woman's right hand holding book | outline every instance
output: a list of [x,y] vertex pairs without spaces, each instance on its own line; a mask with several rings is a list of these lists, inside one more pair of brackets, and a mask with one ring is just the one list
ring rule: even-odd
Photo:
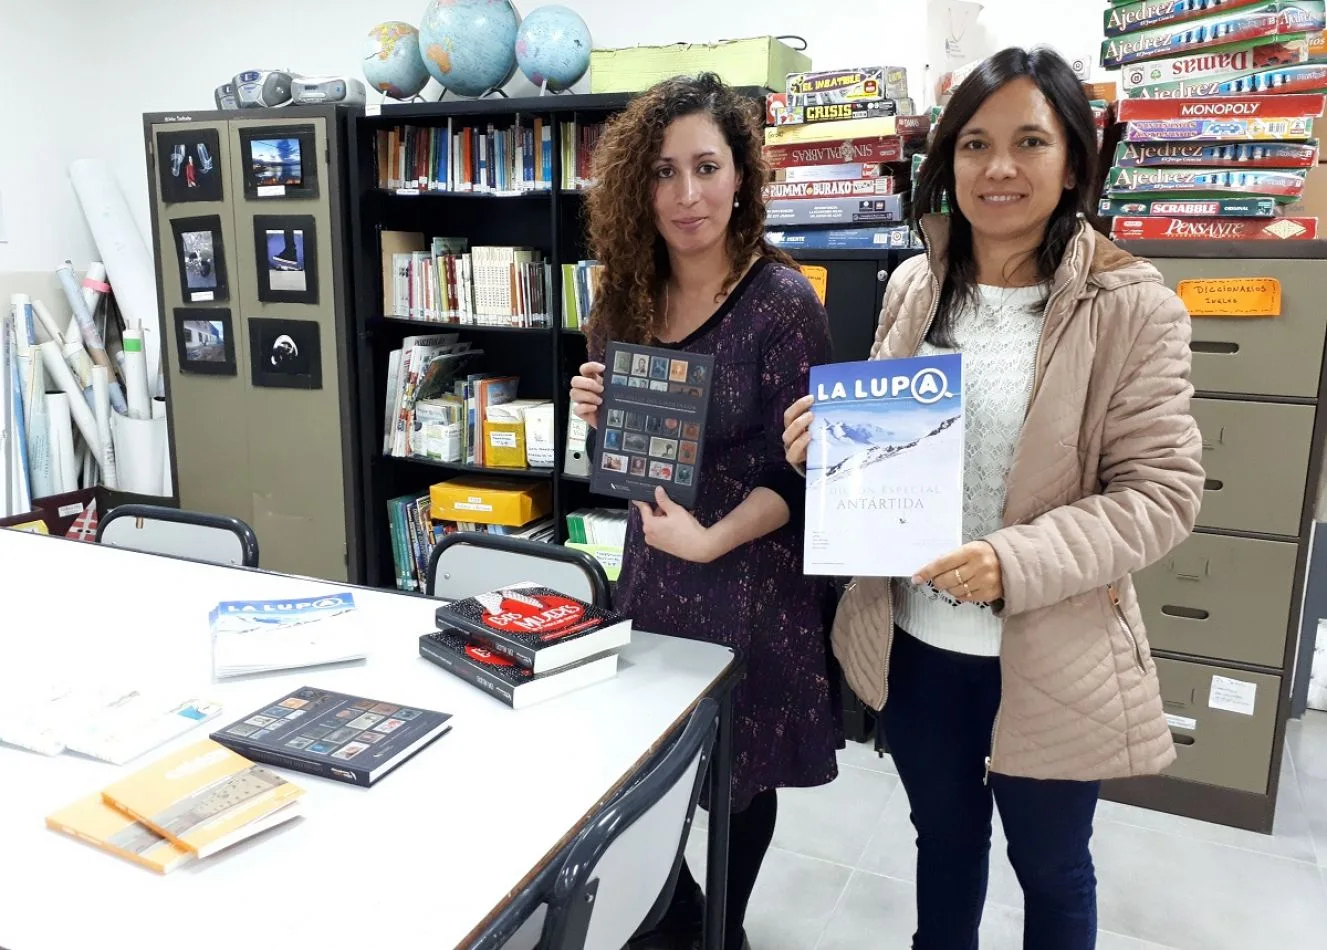
[[593,428],[597,428],[597,419],[598,407],[602,404],[604,364],[591,361],[581,365],[579,375],[572,378],[570,396],[575,414]]
[[811,410],[814,400],[813,395],[806,395],[785,409],[784,418],[785,429],[782,438],[785,451],[785,457],[789,464],[801,470],[805,467],[810,439],[810,427],[813,417]]

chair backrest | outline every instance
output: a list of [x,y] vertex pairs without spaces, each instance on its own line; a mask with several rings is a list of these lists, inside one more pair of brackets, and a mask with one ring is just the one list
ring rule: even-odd
[[457,532],[444,537],[434,548],[430,556],[426,578],[428,595],[447,600],[459,600],[492,590],[502,585],[530,581],[603,608],[611,607],[609,584],[602,565],[586,552],[556,544],[477,532]]
[[640,780],[620,794],[574,839],[554,885],[539,947],[543,950],[620,950],[644,925],[656,923],[671,894],[714,743],[718,719],[718,704],[707,698],[698,705],[678,739],[659,756]]
[[144,552],[234,566],[257,567],[259,563],[258,540],[250,526],[237,518],[144,504],[126,504],[114,508],[101,518],[97,528],[97,543]]

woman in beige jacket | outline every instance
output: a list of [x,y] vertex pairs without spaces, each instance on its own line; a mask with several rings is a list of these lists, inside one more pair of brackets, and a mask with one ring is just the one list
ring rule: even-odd
[[[1096,945],[1096,882],[1088,843],[1101,779],[1156,773],[1175,755],[1130,575],[1163,556],[1187,536],[1197,515],[1203,482],[1199,434],[1190,414],[1190,317],[1154,267],[1116,247],[1091,226],[1097,143],[1091,109],[1069,65],[1050,51],[1010,49],[991,57],[962,84],[943,113],[914,191],[914,210],[936,212],[947,196],[950,215],[922,215],[926,254],[909,259],[893,274],[875,338],[872,359],[962,351],[965,389],[964,545],[906,578],[857,577],[840,604],[832,643],[854,692],[877,711],[909,802],[918,842],[916,950],[976,948],[987,877],[992,807],[998,804],[1013,866],[1025,893],[1025,948],[1080,950]],[[801,468],[814,430],[808,396],[785,413],[787,459]]]

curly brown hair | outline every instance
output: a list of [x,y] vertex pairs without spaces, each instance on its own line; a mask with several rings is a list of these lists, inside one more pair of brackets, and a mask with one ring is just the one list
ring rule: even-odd
[[765,210],[762,189],[770,175],[764,155],[760,105],[726,85],[715,73],[704,73],[695,77],[678,77],[655,84],[607,122],[594,152],[595,183],[586,196],[586,214],[591,255],[602,265],[589,330],[597,339],[642,344],[658,341],[664,317],[655,303],[670,270],[665,244],[653,220],[654,163],[660,152],[666,129],[675,119],[699,113],[707,113],[724,135],[740,179],[725,245],[731,267],[722,292],[732,289],[755,254],[793,266],[793,259],[764,240]]

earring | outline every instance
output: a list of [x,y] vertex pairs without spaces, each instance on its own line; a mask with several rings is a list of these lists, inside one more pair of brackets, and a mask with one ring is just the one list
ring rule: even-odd
[[735,196],[733,200],[733,207],[736,208],[740,206],[740,200]]

